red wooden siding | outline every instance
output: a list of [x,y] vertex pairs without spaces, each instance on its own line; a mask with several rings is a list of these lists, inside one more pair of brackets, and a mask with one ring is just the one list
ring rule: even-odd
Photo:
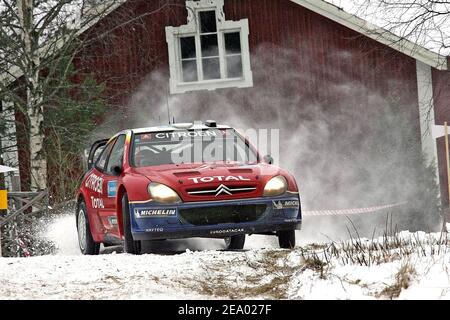
[[120,7],[84,34],[92,43],[81,51],[75,62],[81,73],[94,73],[98,81],[107,85],[105,95],[112,106],[123,106],[144,77],[154,70],[167,67],[168,57],[164,26],[169,25],[178,25],[186,23],[186,10],[182,1],[140,1],[132,0]]
[[[393,90],[388,80],[397,79],[402,82],[401,91],[408,91],[408,101],[415,104],[410,106],[410,113],[416,113],[416,84],[415,61],[408,57],[287,0],[225,0],[225,18],[233,20],[248,18],[250,26],[250,45],[252,55],[262,45],[266,44],[267,48],[280,47],[296,51],[297,57],[287,67],[290,71],[294,67],[303,74],[311,76],[298,79],[299,89],[320,100],[336,98],[322,85],[331,81],[338,83],[344,79],[358,81],[368,88],[386,94]],[[186,23],[186,11],[183,0],[156,1],[130,0],[126,5],[122,6],[86,34],[91,38],[121,24],[134,16],[155,12],[122,27],[118,27],[82,51],[77,60],[78,67],[86,72],[94,72],[99,82],[105,83],[107,88],[107,96],[114,105],[125,105],[129,96],[149,73],[155,70],[167,72],[168,56],[165,38],[165,25],[177,26]],[[269,64],[280,58],[274,53],[267,59]],[[164,5],[163,9],[157,10]],[[351,56],[345,55],[349,52]]]

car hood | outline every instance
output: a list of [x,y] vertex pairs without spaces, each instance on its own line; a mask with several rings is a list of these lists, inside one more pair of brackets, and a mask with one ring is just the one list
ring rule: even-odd
[[262,196],[264,187],[268,180],[280,173],[280,169],[275,166],[261,163],[255,164],[223,163],[215,163],[213,164],[187,164],[134,168],[136,173],[146,176],[150,181],[164,184],[175,190],[185,202],[196,201],[226,200],[258,197]]

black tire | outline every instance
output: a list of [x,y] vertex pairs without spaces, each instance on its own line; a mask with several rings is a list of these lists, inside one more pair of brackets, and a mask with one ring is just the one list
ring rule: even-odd
[[78,239],[80,250],[83,255],[98,255],[100,250],[100,243],[96,243],[93,239],[87,214],[87,209],[84,200],[80,202],[76,215],[77,231],[78,235]]
[[122,198],[122,207],[123,219],[124,243],[124,252],[137,255],[141,253],[141,241],[134,241],[131,231],[131,219],[129,210],[129,206],[128,197],[126,193]]
[[293,249],[295,246],[296,241],[295,240],[295,230],[287,230],[283,231],[279,231],[278,233],[278,237],[279,243],[280,248],[289,249]]
[[244,248],[246,236],[247,235],[243,234],[241,235],[237,235],[225,238],[226,250],[241,250]]

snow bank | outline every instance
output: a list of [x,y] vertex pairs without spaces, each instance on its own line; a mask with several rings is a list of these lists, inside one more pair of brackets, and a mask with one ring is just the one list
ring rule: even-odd
[[[132,255],[115,253],[96,256],[74,256],[62,255],[25,258],[0,258],[0,299],[183,299],[234,298],[313,299],[450,299],[450,278],[448,270],[450,263],[450,241],[440,234],[410,233],[405,231],[390,237],[382,237],[375,240],[357,239],[341,243],[315,244],[299,247],[291,251],[271,248],[246,250],[241,252],[221,252],[219,243],[209,243],[219,249],[195,252],[187,249],[182,253]],[[73,248],[69,245],[62,251],[70,252]],[[61,223],[69,223],[69,218],[62,218]],[[68,239],[55,232],[53,236]],[[350,251],[353,259],[347,259]]]

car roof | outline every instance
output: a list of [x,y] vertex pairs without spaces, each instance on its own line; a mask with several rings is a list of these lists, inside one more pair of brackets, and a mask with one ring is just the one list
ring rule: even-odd
[[174,125],[154,126],[156,127],[139,128],[131,129],[132,132],[136,134],[142,133],[153,132],[160,132],[175,131],[194,130],[198,130],[219,129],[230,129],[232,128],[226,125],[218,125],[215,127],[206,126],[205,124],[194,124],[188,127],[184,127],[182,126],[186,124],[172,124]]
[[145,133],[160,132],[182,131],[187,130],[200,130],[221,129],[232,129],[232,127],[225,125],[219,125],[219,124],[215,127],[208,126],[202,123],[201,124],[197,123],[192,124],[192,126],[187,127],[188,124],[180,123],[175,123],[175,124],[159,126],[147,127],[141,128],[127,129],[119,132],[110,138],[112,139],[119,135],[128,133],[130,131],[135,134]]

